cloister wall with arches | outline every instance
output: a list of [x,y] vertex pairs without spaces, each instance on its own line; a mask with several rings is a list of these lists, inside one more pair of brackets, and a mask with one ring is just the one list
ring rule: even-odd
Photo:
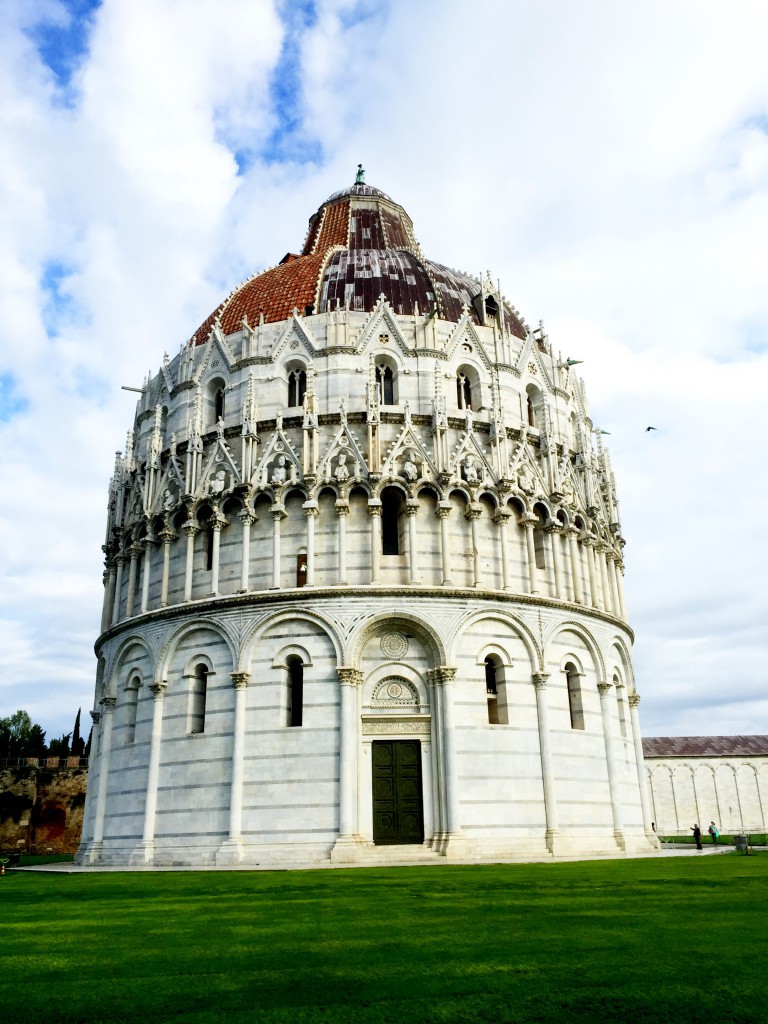
[[358,183],[330,198],[312,219],[304,250],[234,290],[176,357],[146,379],[124,453],[118,455],[109,491],[102,630],[96,645],[95,731],[80,861],[84,863],[276,863],[429,857],[485,858],[617,853],[654,848],[623,584],[623,541],[610,458],[590,418],[583,384],[540,328],[530,330],[490,277],[475,279],[423,258],[404,210],[377,189]]
[[704,832],[712,820],[723,834],[768,832],[768,736],[752,735],[747,736],[675,737],[644,738],[643,743],[655,828],[660,835],[690,834],[693,824],[699,824]]

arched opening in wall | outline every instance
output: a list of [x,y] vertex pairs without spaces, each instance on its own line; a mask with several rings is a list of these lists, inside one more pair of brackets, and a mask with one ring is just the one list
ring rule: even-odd
[[480,382],[478,374],[474,367],[464,364],[458,368],[456,377],[457,403],[459,410],[479,410],[481,406]]
[[301,364],[296,363],[288,365],[288,399],[287,403],[288,407],[299,407],[303,405],[305,395],[307,386],[307,376],[305,367]]
[[549,517],[548,511],[543,504],[538,503],[534,506],[533,511],[537,517],[538,521],[535,526],[534,531],[534,545],[536,568],[540,570],[546,570],[546,542],[545,525]]
[[295,655],[290,655],[287,660],[288,687],[287,698],[287,727],[301,727],[303,723],[303,700],[304,666],[300,658]]
[[188,733],[193,734],[200,734],[205,732],[205,724],[208,678],[209,671],[205,665],[198,664],[191,679],[188,722]]
[[621,738],[627,739],[628,735],[628,729],[626,707],[623,697],[623,687],[619,678],[618,674],[614,674],[613,679],[613,684],[615,689]]
[[497,656],[488,655],[484,660],[488,724],[508,724],[508,711],[506,697],[506,691],[502,666]]
[[381,515],[382,555],[401,555],[405,549],[403,532],[404,528],[404,512],[405,504],[402,492],[398,488],[389,487],[384,489],[381,495],[382,508]]
[[125,730],[125,744],[134,744],[137,713],[138,697],[141,681],[138,675],[134,675],[129,680],[125,689],[125,710],[124,714]]
[[544,420],[543,409],[544,405],[542,392],[535,384],[528,384],[526,388],[526,413],[528,426],[539,429],[545,427]]
[[566,680],[571,730],[585,730],[580,675],[575,665],[569,661],[563,669]]
[[218,423],[219,419],[224,420],[226,411],[226,401],[225,397],[226,391],[226,381],[221,377],[217,376],[209,381],[206,388],[206,403],[208,411],[205,415],[207,423],[207,429],[214,429]]
[[498,322],[499,314],[499,305],[494,296],[488,295],[485,299],[485,324],[489,325],[494,322]]

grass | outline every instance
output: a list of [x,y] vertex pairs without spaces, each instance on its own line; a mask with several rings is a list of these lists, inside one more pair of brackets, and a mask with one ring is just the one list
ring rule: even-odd
[[[660,841],[664,843],[683,844],[694,844],[695,840],[692,834],[690,835],[681,835],[659,836]],[[750,847],[751,845],[766,845],[768,838],[765,833],[742,833],[748,837]],[[735,845],[733,835],[727,834],[720,834],[718,841],[718,845]],[[705,845],[712,845],[711,837],[705,831],[702,835],[702,843]]]
[[300,872],[203,872],[58,875],[14,872],[0,879],[0,1016],[4,1024],[114,1024],[118,1022],[303,1024],[525,1022],[669,1024],[687,1018],[749,1024],[768,1020],[768,929],[765,912],[768,853],[746,857],[731,853],[715,857],[473,867],[457,866]]

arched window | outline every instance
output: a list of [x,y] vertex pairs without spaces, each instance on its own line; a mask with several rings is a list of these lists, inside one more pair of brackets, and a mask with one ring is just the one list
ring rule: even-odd
[[189,709],[189,734],[202,734],[205,730],[205,722],[208,678],[208,668],[201,664],[196,666],[191,682]]
[[489,655],[484,660],[488,720],[489,724],[508,724],[508,712],[506,698],[506,693],[502,669],[496,657]]
[[292,727],[301,727],[303,722],[303,671],[304,667],[300,657],[291,655],[287,660],[288,679],[287,702],[287,726]]
[[298,366],[288,371],[288,407],[295,407],[302,406],[306,392],[307,382],[306,371]]
[[546,543],[545,524],[548,518],[547,510],[543,505],[537,504],[532,511],[538,516],[538,521],[535,525],[534,532],[534,548],[536,568],[540,570],[546,570],[547,566],[546,561]]
[[391,367],[385,364],[376,365],[376,381],[379,387],[380,401],[382,405],[395,405],[394,380],[394,373]]
[[382,531],[382,555],[399,555],[404,551],[401,542],[401,521],[403,509],[403,499],[401,493],[394,488],[387,488],[382,493],[381,527]]
[[125,711],[124,715],[125,727],[125,744],[132,744],[135,739],[135,732],[137,713],[137,708],[140,680],[138,676],[134,676],[129,681],[125,690]]
[[564,669],[566,679],[570,719],[571,728],[575,730],[584,730],[584,718],[580,680],[580,676],[576,667],[573,663],[567,663]]
[[540,429],[544,426],[544,401],[542,393],[536,385],[530,384],[526,386],[526,414],[528,426]]

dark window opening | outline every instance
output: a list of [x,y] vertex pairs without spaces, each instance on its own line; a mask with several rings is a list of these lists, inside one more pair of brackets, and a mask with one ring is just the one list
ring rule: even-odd
[[289,371],[288,382],[288,407],[297,407],[302,405],[305,397],[307,383],[305,370],[296,369]]
[[302,727],[303,717],[303,664],[298,657],[291,657],[288,661],[288,727]]
[[464,374],[459,374],[456,379],[457,387],[457,401],[459,409],[472,409],[472,398],[470,382]]
[[205,729],[208,669],[203,665],[197,665],[195,670],[194,676],[192,680],[192,689],[190,703],[190,713],[189,732],[195,734],[203,733]]
[[305,553],[299,553],[297,557],[297,570],[296,583],[297,587],[303,587],[307,581],[307,554]]
[[568,696],[570,720],[571,728],[575,730],[584,730],[584,718],[582,702],[582,696],[580,684],[580,677],[574,665],[570,663],[566,665],[564,670],[566,677]]
[[382,554],[387,555],[400,555],[399,529],[399,518],[401,502],[399,494],[395,491],[383,491],[382,498],[381,526],[382,530]]
[[140,683],[139,678],[133,678],[126,691],[126,729],[125,740],[126,744],[132,744],[135,740],[135,733],[137,714],[138,690]]
[[212,571],[213,565],[214,531],[211,529],[206,529],[206,571]]
[[395,404],[394,393],[394,375],[392,369],[388,366],[382,365],[376,367],[376,380],[379,386],[380,392],[380,400],[382,405],[391,405]]
[[220,388],[215,392],[215,420],[217,424],[219,420],[224,418],[225,404],[225,394],[224,389]]
[[498,316],[499,308],[498,304],[493,296],[488,296],[485,300],[485,310],[487,318],[494,319]]
[[535,411],[533,401],[529,394],[527,397],[527,422],[530,427],[535,427]]

